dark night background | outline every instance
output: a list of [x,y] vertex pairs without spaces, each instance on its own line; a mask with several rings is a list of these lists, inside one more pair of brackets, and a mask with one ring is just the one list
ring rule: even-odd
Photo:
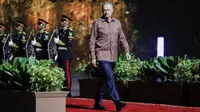
[[142,59],[144,58],[157,56],[156,55],[156,40],[158,36],[164,36],[165,38],[165,55],[167,56],[174,55],[183,56],[186,54],[190,57],[199,57],[200,55],[199,50],[200,46],[199,42],[200,42],[199,22],[200,18],[199,19],[200,10],[199,6],[198,1],[194,2],[191,1],[179,2],[164,0],[136,0],[137,6],[138,7],[136,13],[133,15],[135,16],[134,21],[135,26],[134,27],[139,30],[140,39],[139,40],[136,47],[135,54]]
[[[71,24],[71,27],[74,29],[75,35],[74,47],[73,52],[74,56],[73,65],[74,66],[90,61],[89,50],[88,51],[89,34],[93,21],[102,15],[101,12],[101,6],[104,1],[111,1],[114,5],[114,11],[113,16],[120,20],[122,24],[124,33],[129,41],[130,46],[133,46],[132,51],[135,55],[141,59],[145,59],[157,56],[156,55],[156,51],[157,37],[162,35],[165,39],[165,56],[169,56],[174,55],[183,57],[186,53],[190,57],[200,58],[200,52],[198,52],[200,46],[199,19],[200,9],[198,1],[194,2],[195,1],[183,0],[185,1],[178,0],[174,1],[170,0],[20,0],[0,0],[0,23],[6,23],[9,27],[13,25],[13,21],[19,20],[23,20],[27,25],[27,31],[33,28],[37,23],[37,18],[42,18],[46,20],[50,23],[47,27],[47,29],[50,33],[56,27],[58,22],[62,14],[68,15],[70,17],[74,20]],[[134,30],[139,30],[138,39],[133,39],[131,34]],[[137,40],[136,41],[135,45],[133,45],[133,40]],[[126,11],[129,11],[129,14],[126,14]]]

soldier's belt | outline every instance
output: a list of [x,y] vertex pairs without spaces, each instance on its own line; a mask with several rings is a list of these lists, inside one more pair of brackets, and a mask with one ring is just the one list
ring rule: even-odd
[[46,49],[36,48],[36,52],[45,50]]
[[65,48],[67,47],[58,47],[59,50],[70,50],[71,48],[72,47]]

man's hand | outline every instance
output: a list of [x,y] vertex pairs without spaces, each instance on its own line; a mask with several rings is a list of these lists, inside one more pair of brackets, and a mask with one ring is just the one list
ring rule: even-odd
[[131,55],[128,53],[126,53],[126,57],[128,61],[129,60],[131,59]]
[[97,67],[96,60],[92,60],[92,65],[95,67]]

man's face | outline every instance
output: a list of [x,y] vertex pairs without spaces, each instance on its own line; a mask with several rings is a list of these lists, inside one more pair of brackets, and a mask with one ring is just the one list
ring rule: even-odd
[[4,29],[0,27],[0,33],[4,31]]
[[15,29],[16,27],[16,31],[19,31],[23,28],[20,26],[16,26]]
[[61,21],[61,26],[64,27],[68,27],[69,26],[69,22],[67,21]]
[[105,18],[109,18],[112,17],[113,9],[112,5],[107,4],[103,6],[102,9],[103,15]]
[[40,30],[45,29],[45,24],[41,24],[43,23],[39,24],[38,25],[38,29]]
[[0,28],[0,32],[3,31],[3,27],[1,25]]

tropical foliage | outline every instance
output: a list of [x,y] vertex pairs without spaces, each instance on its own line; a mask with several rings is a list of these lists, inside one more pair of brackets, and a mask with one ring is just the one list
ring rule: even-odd
[[146,81],[155,81],[159,82],[166,81],[173,81],[174,79],[174,75],[173,77],[174,71],[174,67],[179,63],[180,59],[179,57],[175,56],[170,56],[168,57],[161,57],[150,59],[144,60],[142,66],[142,70],[143,80]]
[[181,60],[179,64],[175,67],[175,71],[174,75],[176,83],[177,82],[181,82],[186,83],[186,82],[188,83],[193,82],[198,83],[200,80],[200,59],[190,59],[184,58],[186,59]]
[[[135,58],[133,54],[131,60],[127,61],[125,55],[121,54],[118,59],[114,70],[115,77],[117,80],[130,81],[136,80],[152,82],[191,82],[198,83],[200,80],[200,60],[198,59],[190,59],[186,57],[182,58],[178,56],[158,57],[153,58],[144,60],[142,60]],[[102,74],[102,73],[101,69],[97,68],[95,68],[89,64],[84,64],[84,66],[80,66],[77,70],[84,72],[84,73],[87,77],[92,78],[96,77],[100,74]]]
[[64,72],[61,68],[57,67],[51,67],[51,60],[36,60],[35,58],[31,57],[27,59],[28,58],[17,57],[16,59],[15,57],[12,63],[6,62],[4,60],[3,64],[0,65],[0,85],[2,89],[10,90],[14,90],[33,91],[51,91],[60,90],[63,88],[64,78]]
[[133,80],[140,80],[141,78],[140,73],[141,75],[141,70],[142,64],[140,60],[139,59],[135,59],[133,55],[132,54],[131,60],[128,61],[125,56],[124,54],[121,54],[119,57],[114,70],[114,73],[117,79],[118,80],[122,80],[126,81]]

